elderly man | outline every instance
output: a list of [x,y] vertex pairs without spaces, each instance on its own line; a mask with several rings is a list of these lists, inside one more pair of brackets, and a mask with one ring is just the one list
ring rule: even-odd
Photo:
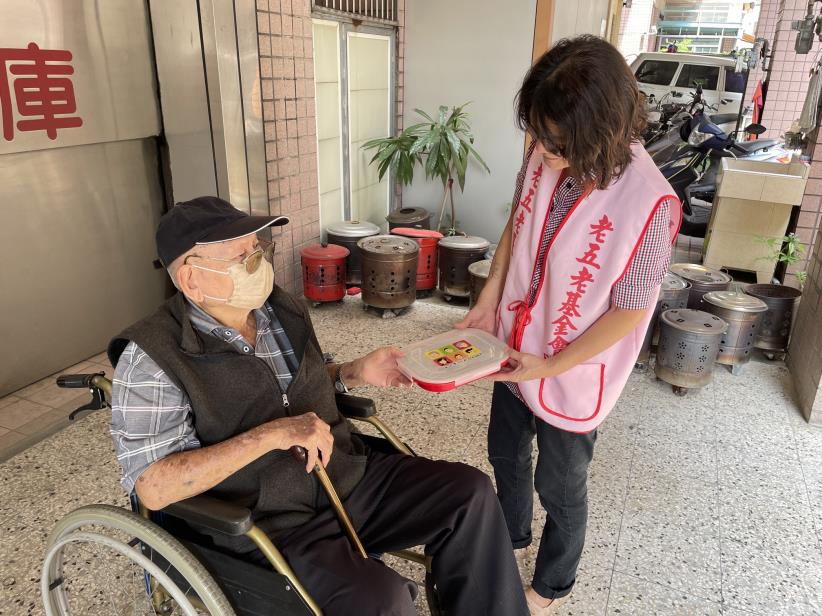
[[[248,216],[217,197],[203,197],[175,206],[160,222],[156,235],[157,251],[178,291],[152,315],[124,330],[108,346],[114,373],[112,435],[123,470],[122,486],[153,510],[204,491],[251,507],[255,521],[281,550],[295,572],[327,615],[414,614],[415,585],[378,561],[362,558],[355,552],[309,473],[317,460],[323,464],[340,492],[366,550],[380,553],[423,544],[433,557],[433,573],[443,606],[448,614],[528,614],[505,522],[488,477],[468,465],[368,451],[336,409],[334,393],[359,385],[396,386],[408,383],[397,368],[398,349],[382,348],[350,363],[327,366],[304,305],[273,284],[272,246],[257,238],[257,231],[289,222],[285,217]],[[214,538],[226,548],[258,560],[247,538]],[[307,449],[307,466],[299,465],[287,451],[294,445]]]

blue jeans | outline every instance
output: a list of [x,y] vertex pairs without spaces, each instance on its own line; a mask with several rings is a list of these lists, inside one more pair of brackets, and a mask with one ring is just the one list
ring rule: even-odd
[[[495,383],[488,436],[489,459],[494,469],[498,496],[514,548],[524,548],[532,542],[533,494],[532,483],[547,514],[547,521],[542,533],[532,585],[537,593],[546,598],[560,598],[570,593],[573,586],[585,539],[587,519],[587,470],[593,454],[597,430],[582,435],[561,430],[536,418],[524,403],[520,400],[502,383]],[[532,468],[532,442],[536,435],[539,453],[535,473]]]

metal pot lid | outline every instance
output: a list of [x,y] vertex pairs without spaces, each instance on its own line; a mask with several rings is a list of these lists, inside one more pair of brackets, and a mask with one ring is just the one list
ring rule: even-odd
[[439,239],[443,238],[443,234],[435,230],[401,227],[396,227],[391,230],[391,234],[414,238],[432,238]]
[[714,291],[704,294],[703,299],[707,302],[721,308],[742,312],[753,313],[763,312],[768,309],[767,305],[762,300],[750,295],[735,291]]
[[346,247],[333,244],[325,245],[316,244],[305,247],[301,251],[301,256],[306,258],[330,260],[333,259],[343,259],[349,256],[350,252]]
[[423,208],[402,208],[390,213],[386,218],[386,220],[392,223],[418,222],[426,220],[432,215]]
[[361,251],[380,254],[411,255],[415,254],[419,252],[419,245],[414,240],[394,235],[377,235],[364,238],[358,241],[357,245]]
[[697,264],[680,263],[670,265],[670,271],[684,279],[692,282],[713,284],[730,283],[732,280],[731,276],[721,271]]
[[490,242],[483,238],[476,236],[448,236],[450,237],[445,237],[439,241],[439,245],[447,248],[467,250],[474,250],[479,249],[486,250],[490,246]]
[[691,286],[688,282],[673,273],[670,272],[666,273],[661,286],[661,291],[677,291],[686,289]]
[[662,313],[661,319],[665,323],[677,329],[695,333],[711,334],[711,333],[719,335],[725,332],[727,328],[727,323],[722,319],[717,316],[707,312],[691,309],[671,309]]
[[365,221],[343,221],[338,223],[333,223],[326,228],[326,232],[342,237],[360,238],[378,234],[380,231],[378,226],[372,223]]
[[485,260],[479,261],[472,263],[468,266],[468,270],[471,275],[482,278],[488,278],[490,273],[490,267],[492,262],[489,258]]

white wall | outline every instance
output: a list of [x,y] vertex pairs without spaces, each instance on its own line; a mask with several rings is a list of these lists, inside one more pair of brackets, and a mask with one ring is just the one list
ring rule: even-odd
[[[476,165],[469,166],[464,195],[456,189],[457,218],[463,230],[496,242],[506,222],[516,174],[521,164],[524,144],[523,134],[515,127],[513,105],[514,96],[531,61],[535,11],[535,0],[511,0],[501,3],[484,0],[415,0],[406,3],[404,102],[404,126],[420,121],[413,108],[420,108],[432,114],[440,104],[451,106],[473,101],[468,109],[477,149],[492,171],[489,175]],[[437,215],[442,195],[442,186],[438,181],[426,182],[422,168],[417,168],[413,185],[404,188],[403,207],[423,206]]]
[[573,1],[556,0],[554,7],[555,12],[552,33],[552,41],[584,33],[593,34],[599,36],[604,36],[607,23],[609,4],[609,0],[595,0]]

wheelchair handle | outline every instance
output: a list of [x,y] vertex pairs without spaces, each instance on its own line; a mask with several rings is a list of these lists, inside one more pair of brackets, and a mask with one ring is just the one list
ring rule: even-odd
[[95,377],[100,376],[104,376],[105,372],[100,372],[96,373],[59,375],[56,380],[57,386],[63,388],[89,388],[93,386],[92,382]]

